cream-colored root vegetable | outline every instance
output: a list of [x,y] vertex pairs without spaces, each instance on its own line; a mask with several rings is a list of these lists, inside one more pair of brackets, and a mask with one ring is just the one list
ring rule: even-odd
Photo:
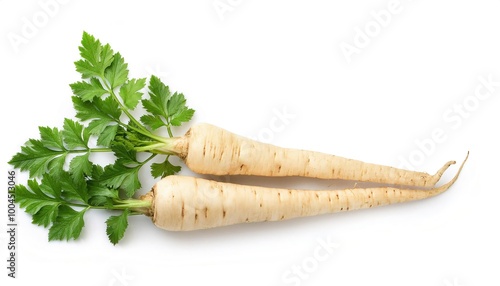
[[411,171],[387,166],[374,164],[317,152],[278,147],[273,145],[259,142],[237,135],[218,127],[208,124],[197,124],[190,129],[184,137],[175,138],[165,151],[174,153],[181,158],[192,171],[202,174],[223,175],[248,175],[280,177],[285,176],[296,176],[327,179],[338,179],[410,186],[431,187],[435,185],[452,162],[448,162],[434,175],[422,172]]
[[184,231],[211,228],[249,222],[278,221],[287,219],[375,207],[417,200],[432,197],[445,191],[456,181],[463,166],[465,159],[454,178],[444,185],[427,190],[403,189],[392,187],[370,188],[363,189],[359,188],[340,190],[304,190],[278,189],[219,182],[192,177],[176,176],[170,176],[159,181],[147,195],[143,196],[142,200],[151,201],[150,214],[155,225],[161,228],[174,231]]

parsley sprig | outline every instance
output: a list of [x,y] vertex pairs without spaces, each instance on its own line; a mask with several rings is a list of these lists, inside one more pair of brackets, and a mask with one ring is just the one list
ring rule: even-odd
[[[192,118],[194,110],[186,106],[186,99],[182,93],[172,93],[166,85],[156,76],[152,76],[147,87],[149,98],[142,92],[146,87],[146,78],[129,78],[128,66],[121,54],[112,50],[109,44],[104,45],[92,35],[84,32],[80,48],[81,59],[75,62],[76,70],[81,74],[82,80],[69,85],[74,93],[72,100],[77,118],[87,126],[70,119],[65,119],[63,129],[44,127],[40,127],[40,139],[30,139],[12,159],[9,163],[23,171],[28,171],[31,177],[38,177],[49,170],[62,170],[69,154],[79,154],[70,161],[69,172],[76,176],[84,175],[89,176],[91,171],[89,157],[92,152],[113,152],[117,159],[115,164],[106,167],[104,171],[104,183],[111,187],[123,189],[131,196],[139,188],[138,169],[157,155],[166,155],[163,162],[150,164],[152,177],[163,177],[180,172],[180,166],[176,166],[169,161],[170,155],[174,154],[171,147],[174,141],[172,126],[179,126]],[[146,113],[138,119],[131,114],[138,106],[140,102]],[[137,152],[148,152],[153,155],[144,162],[137,161]],[[166,128],[169,137],[165,138],[153,132],[162,127]],[[89,147],[89,139],[92,135],[97,137],[97,146]],[[129,176],[134,178],[125,180]]]
[[[157,76],[151,76],[149,81],[145,78],[129,78],[128,65],[120,53],[114,52],[109,44],[103,44],[93,36],[84,31],[79,49],[81,58],[74,63],[77,71],[81,76],[81,80],[69,85],[73,93],[72,99],[76,119],[64,119],[63,128],[39,127],[40,138],[28,140],[18,153],[13,156],[9,163],[20,170],[29,172],[30,178],[26,185],[19,185],[15,190],[16,200],[33,218],[33,223],[45,227],[50,227],[48,240],[60,240],[77,239],[84,225],[83,216],[89,209],[106,209],[122,212],[117,216],[112,216],[106,221],[108,237],[112,243],[116,243],[122,238],[127,225],[127,219],[130,215],[147,213],[150,202],[131,198],[141,186],[139,175],[139,170],[146,165],[150,165],[152,177],[164,177],[179,172],[182,168],[170,162],[170,155],[177,155],[173,147],[177,138],[173,134],[173,128],[191,120],[195,111],[187,106],[183,93],[172,92]],[[91,153],[109,152],[114,154],[115,162],[104,167],[94,164],[91,160]],[[145,114],[136,119],[134,115],[140,105]],[[161,127],[165,129],[169,137],[156,134]],[[164,156],[163,160],[151,162],[156,156]],[[149,153],[145,160],[139,153]]]
[[123,236],[128,224],[127,219],[130,215],[139,214],[148,214],[151,203],[147,200],[129,199],[122,199],[117,189],[106,188],[99,181],[102,177],[103,170],[100,166],[91,164],[93,178],[72,176],[66,171],[56,173],[52,172],[46,173],[42,176],[41,183],[36,179],[28,179],[27,186],[18,185],[15,190],[16,202],[33,218],[32,222],[37,225],[49,228],[49,240],[64,240],[75,239],[79,237],[84,226],[84,214],[91,209],[105,209],[123,211],[119,216],[112,216],[106,221],[108,237],[113,244],[117,243]]
[[89,156],[91,152],[108,152],[112,150],[108,148],[93,148],[89,147],[89,143],[90,133],[88,128],[86,128],[81,124],[70,119],[65,119],[63,129],[44,127],[39,127],[40,139],[29,139],[24,146],[20,147],[22,151],[13,156],[9,163],[20,169],[29,172],[30,177],[39,177],[48,171],[52,171],[56,174],[62,172],[67,157],[71,154],[79,154],[70,161],[70,168],[75,176],[89,175],[91,171],[91,164],[89,160]]

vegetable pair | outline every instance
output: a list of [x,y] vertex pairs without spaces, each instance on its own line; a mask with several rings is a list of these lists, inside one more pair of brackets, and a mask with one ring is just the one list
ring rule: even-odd
[[[283,148],[250,140],[209,124],[193,125],[184,136],[174,138],[172,128],[191,120],[195,111],[188,107],[184,94],[173,92],[157,77],[135,79],[128,77],[128,67],[121,55],[89,34],[84,32],[80,48],[81,59],[74,63],[83,80],[70,85],[74,95],[72,99],[78,121],[65,119],[62,129],[45,127],[40,127],[40,139],[30,139],[10,161],[13,166],[29,172],[30,178],[26,185],[18,185],[15,190],[16,201],[32,216],[34,224],[49,228],[49,240],[66,240],[78,238],[84,225],[84,216],[89,209],[104,209],[120,211],[119,215],[112,216],[106,221],[108,237],[114,245],[122,238],[127,227],[129,215],[149,215],[158,227],[171,230],[193,230],[246,222],[283,220],[294,217],[365,208],[430,197],[446,190],[454,183],[458,175],[448,183],[440,187],[434,187],[444,172],[453,162],[448,162],[434,175],[383,166],[316,152]],[[300,176],[326,179],[341,179],[428,188],[426,190],[401,189],[392,187],[381,188],[315,191],[275,189],[231,184],[174,175],[182,168],[169,162],[172,155],[180,157],[192,171],[203,174],[225,175]],[[149,193],[137,200],[132,197],[141,186],[139,170],[157,156],[164,156],[161,162],[151,164],[151,176],[162,178]],[[89,160],[90,153],[113,152],[116,158],[115,162],[103,168]],[[137,119],[133,114],[140,104],[146,114]],[[160,136],[155,131],[163,127],[169,137]],[[97,146],[91,146],[90,137],[96,137]],[[149,153],[147,159],[140,159],[138,153]],[[147,97],[142,93],[147,84]],[[68,161],[70,169],[63,168]]]

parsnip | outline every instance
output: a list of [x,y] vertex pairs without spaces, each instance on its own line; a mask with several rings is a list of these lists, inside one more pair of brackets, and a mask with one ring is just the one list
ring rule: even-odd
[[163,229],[175,231],[184,231],[211,228],[249,222],[276,221],[294,218],[361,209],[419,200],[435,196],[449,189],[457,179],[465,161],[453,179],[444,185],[427,190],[403,189],[392,187],[370,188],[363,189],[359,188],[339,190],[306,190],[278,189],[219,182],[192,177],[178,176],[169,176],[158,182],[149,193],[143,196],[142,200],[151,202],[150,215],[155,225]]
[[202,174],[223,175],[248,175],[282,177],[287,176],[296,176],[327,179],[338,179],[410,186],[431,187],[435,185],[446,170],[453,162],[447,162],[434,176],[427,173],[401,169],[388,166],[374,164],[323,153],[303,150],[284,148],[252,140],[232,133],[224,129],[205,123],[194,125],[183,137],[172,138],[166,149],[162,150],[167,153],[172,152],[179,156],[192,171]]

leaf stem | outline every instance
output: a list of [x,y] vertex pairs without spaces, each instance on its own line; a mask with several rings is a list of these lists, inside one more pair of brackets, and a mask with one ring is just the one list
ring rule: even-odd
[[86,149],[76,149],[70,150],[66,149],[62,151],[54,151],[62,154],[65,153],[69,154],[74,153],[78,153],[97,152],[114,152],[109,148],[90,148]]
[[[140,127],[140,129],[149,133],[149,131],[134,117],[122,103],[118,98],[114,91],[106,80],[104,75],[101,75],[101,78],[108,92],[119,105],[121,110],[126,114],[128,118],[138,126]],[[144,134],[144,135],[148,136],[145,134]]]
[[135,211],[143,212],[151,207],[151,201],[147,201],[138,199],[128,199],[124,200],[114,200],[114,204],[111,206],[95,206],[87,204],[82,204],[67,202],[68,201],[59,202],[68,206],[82,208],[86,211],[89,209],[95,209],[116,210],[120,210],[131,209]]
[[170,148],[168,143],[154,143],[156,144],[151,144],[146,146],[136,147],[134,149],[135,151],[140,152],[150,152],[162,154],[167,155],[172,155],[176,153]]
[[[135,128],[134,126],[126,125],[125,126],[139,133],[156,141],[161,142],[166,142],[166,138],[152,134],[151,132],[143,128],[141,129]],[[146,130],[145,132],[142,130]],[[140,126],[142,126],[141,124]]]
[[[128,118],[139,128],[129,125],[119,121],[116,122],[124,127],[129,128],[143,135],[160,142],[164,142],[164,138],[153,134],[139,121],[129,112],[127,107],[123,105],[114,91],[110,86],[107,81],[104,80],[104,76],[102,76],[103,81],[106,88],[108,92],[119,105],[121,110],[125,113]],[[168,133],[170,137],[174,137],[172,133],[169,126],[167,126]]]
[[89,151],[92,152],[111,152],[113,151],[109,148],[89,148]]
[[136,208],[147,208],[151,207],[151,202],[138,199],[129,199],[125,200],[118,200],[116,201],[120,204],[113,206],[116,207],[117,209]]
[[[172,134],[170,122],[166,122],[168,123],[166,126],[169,137],[172,138],[173,136],[173,132]],[[168,118],[167,121],[169,121]]]
[[152,155],[147,158],[147,159],[140,163],[140,165],[141,167],[147,163],[151,160],[156,156],[158,155],[153,153]]
[[112,89],[107,90],[110,94],[120,106],[121,110],[126,114],[128,118],[138,126],[140,127],[140,129],[147,132],[148,130],[144,128],[140,122],[135,118],[121,102],[116,95]]

